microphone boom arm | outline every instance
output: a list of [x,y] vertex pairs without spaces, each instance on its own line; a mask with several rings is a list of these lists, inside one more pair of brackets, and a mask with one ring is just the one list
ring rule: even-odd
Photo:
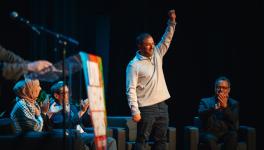
[[17,12],[14,11],[10,13],[10,17],[14,20],[16,20],[26,25],[27,26],[33,31],[39,35],[41,34],[41,32],[45,33],[52,36],[56,38],[60,44],[65,44],[65,42],[69,43],[73,45],[78,46],[79,44],[80,43],[76,40],[70,37],[63,35],[59,33],[57,33],[43,27],[44,26],[39,26],[35,24],[30,23],[30,21],[24,18],[19,16]]

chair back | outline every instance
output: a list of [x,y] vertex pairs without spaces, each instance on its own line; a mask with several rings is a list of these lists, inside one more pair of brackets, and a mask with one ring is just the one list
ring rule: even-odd
[[138,124],[133,121],[131,116],[108,116],[107,119],[108,126],[113,127],[121,127],[125,128],[127,133],[126,136],[127,140],[130,141],[135,141],[136,139],[137,125]]
[[202,123],[199,117],[197,116],[193,118],[193,125],[198,128],[200,129],[202,124]]

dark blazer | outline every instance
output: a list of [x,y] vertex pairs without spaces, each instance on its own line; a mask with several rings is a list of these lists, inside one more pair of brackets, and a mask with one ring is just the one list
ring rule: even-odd
[[14,97],[9,97],[12,96],[11,93],[11,92],[13,81],[15,81],[19,79],[26,71],[27,73],[27,67],[28,61],[26,61],[22,58],[11,51],[6,49],[0,45],[0,116],[2,112],[5,111],[4,117],[9,117],[9,113],[12,108],[13,104],[11,102]]
[[[65,114],[65,118],[63,116],[63,112],[62,110],[58,112],[53,114],[49,120],[49,125],[50,123],[51,128],[56,129],[60,129],[64,128],[64,124],[63,119],[65,119],[65,123],[66,128],[71,129],[75,129],[76,125],[80,123],[80,119],[78,115],[78,111],[76,107],[74,105],[70,105],[70,110],[69,112]],[[60,104],[55,104],[58,105]]]
[[207,131],[212,132],[217,134],[219,133],[223,133],[230,130],[234,130],[234,131],[238,129],[239,111],[239,103],[235,100],[231,98],[228,99],[228,105],[226,108],[222,109],[214,109],[215,105],[217,101],[216,97],[208,97],[210,98],[205,98],[201,99],[198,112],[201,120],[201,131]]
[[1,76],[7,79],[12,80],[16,80],[27,71],[27,67],[28,61],[26,61],[22,58],[11,51],[7,50],[0,45],[0,68]]

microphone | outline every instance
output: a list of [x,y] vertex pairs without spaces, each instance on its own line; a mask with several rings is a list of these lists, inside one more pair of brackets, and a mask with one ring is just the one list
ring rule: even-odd
[[10,17],[13,19],[17,18],[18,17],[18,13],[14,11],[10,13]]
[[20,17],[18,13],[16,11],[12,11],[14,12],[11,12],[9,16],[10,16],[10,18],[26,25],[30,27],[32,30],[38,34],[40,34],[40,32],[37,28],[37,27],[31,24],[30,21],[24,18]]
[[10,18],[14,20],[19,21],[26,24],[30,24],[31,23],[27,20],[21,17],[19,17],[18,13],[15,11],[14,11],[10,13]]

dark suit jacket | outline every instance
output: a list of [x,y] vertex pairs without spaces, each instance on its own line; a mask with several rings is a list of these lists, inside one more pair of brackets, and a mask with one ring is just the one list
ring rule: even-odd
[[228,99],[228,104],[227,108],[221,109],[214,109],[215,105],[217,101],[216,97],[208,97],[210,98],[205,98],[201,99],[199,107],[199,116],[201,120],[201,128],[200,126],[201,131],[211,132],[217,134],[225,133],[225,132],[229,130],[233,130],[234,131],[238,129],[239,109],[239,103],[235,100],[231,98]]
[[[53,114],[50,119],[49,121],[50,125],[53,129],[62,129],[64,128],[64,124],[63,119],[65,119],[65,121],[66,128],[71,129],[75,129],[76,125],[80,123],[80,119],[78,115],[78,111],[76,107],[74,105],[70,105],[70,112],[69,112],[65,114],[65,118],[63,116],[63,112],[62,110],[58,112]],[[56,105],[59,106],[59,104]]]

